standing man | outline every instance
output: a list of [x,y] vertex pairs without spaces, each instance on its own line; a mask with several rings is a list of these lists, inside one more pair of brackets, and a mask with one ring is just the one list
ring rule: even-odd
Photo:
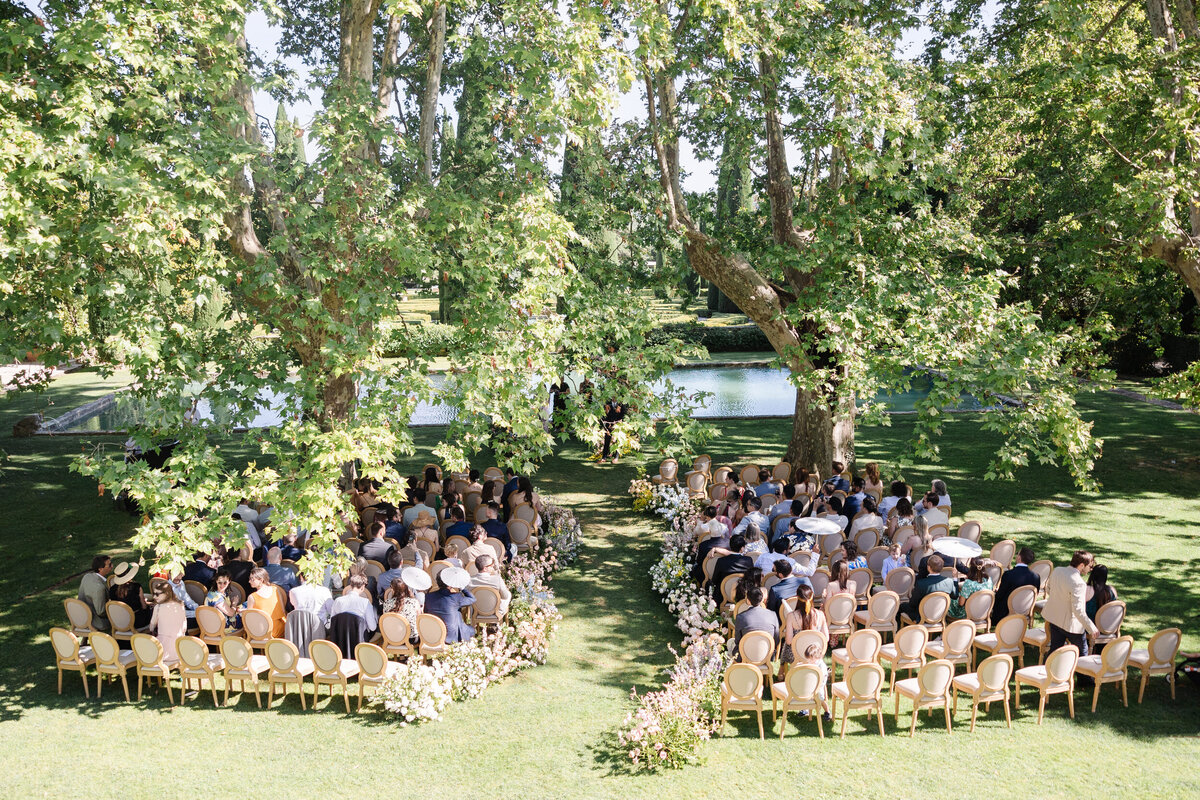
[[1090,572],[1094,564],[1094,557],[1089,551],[1079,550],[1074,553],[1069,567],[1057,567],[1052,571],[1047,584],[1047,600],[1041,614],[1049,626],[1049,652],[1053,652],[1067,643],[1075,645],[1083,657],[1089,653],[1086,633],[1095,634],[1096,626],[1086,615],[1086,584],[1083,576]]
[[106,614],[106,604],[108,600],[108,592],[107,579],[112,570],[112,562],[111,557],[104,555],[98,555],[93,559],[91,571],[85,574],[81,581],[78,593],[78,599],[86,603],[92,609],[92,626],[98,630],[107,631],[110,627]]

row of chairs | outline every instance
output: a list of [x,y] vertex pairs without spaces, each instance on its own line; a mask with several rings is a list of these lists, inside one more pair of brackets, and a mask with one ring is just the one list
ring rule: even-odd
[[[359,711],[367,688],[380,686],[399,668],[380,646],[368,643],[357,644],[354,660],[343,658],[340,648],[332,642],[320,640],[309,643],[309,657],[302,658],[296,645],[284,639],[272,639],[265,649],[265,655],[255,654],[245,639],[229,636],[221,639],[219,654],[210,653],[208,646],[199,637],[185,636],[176,641],[179,661],[165,662],[161,642],[147,634],[134,634],[130,650],[121,650],[116,639],[102,632],[94,632],[87,647],[71,631],[57,627],[50,630],[58,673],[58,692],[62,694],[63,671],[77,671],[81,676],[86,696],[90,697],[87,669],[94,666],[97,674],[97,699],[101,697],[104,678],[120,679],[127,703],[131,700],[128,681],[129,670],[133,668],[137,681],[137,700],[141,701],[145,682],[157,679],[166,689],[169,701],[175,704],[170,682],[173,676],[180,679],[180,702],[184,704],[193,680],[198,691],[203,691],[206,681],[215,706],[228,705],[230,689],[237,683],[239,692],[245,692],[247,683],[253,689],[257,706],[262,709],[260,685],[266,683],[268,708],[273,704],[276,687],[298,686],[302,708],[306,708],[305,680],[311,680],[315,710],[319,685],[328,685],[331,698],[334,686],[342,686],[346,712],[350,712],[348,680],[357,677]],[[217,702],[217,674],[224,678],[224,700]]]
[[[972,696],[972,733],[980,703],[1002,702],[1007,724],[1011,728],[1009,681],[1014,683],[1014,706],[1019,708],[1022,685],[1039,690],[1038,725],[1042,723],[1046,701],[1052,694],[1067,693],[1069,714],[1073,720],[1075,676],[1081,674],[1094,680],[1092,711],[1096,711],[1102,684],[1119,683],[1123,704],[1128,707],[1127,682],[1130,667],[1141,673],[1138,703],[1142,702],[1149,677],[1166,675],[1175,700],[1175,661],[1182,637],[1179,628],[1163,629],[1151,638],[1146,649],[1134,649],[1132,636],[1120,636],[1108,644],[1100,654],[1081,657],[1073,645],[1053,651],[1043,664],[1024,668],[1018,652],[1018,668],[1014,670],[1013,654],[974,638],[974,629],[967,620],[952,623],[940,641],[929,641],[929,631],[917,624],[903,628],[892,645],[884,645],[877,631],[862,629],[850,636],[845,647],[833,650],[830,693],[835,717],[839,699],[842,703],[842,737],[849,709],[860,708],[879,714],[880,735],[884,735],[882,695],[886,663],[891,669],[891,689],[895,702],[894,712],[898,725],[900,697],[912,701],[910,736],[915,732],[916,714],[921,708],[945,708],[947,731],[951,730],[951,715],[956,714],[959,693]],[[728,668],[722,690],[722,726],[730,709],[755,709],[762,739],[763,681],[774,673],[768,655],[774,648],[769,634],[751,631],[739,644],[739,661]],[[771,684],[772,720],[776,718],[777,704],[783,702],[784,716],[779,738],[783,737],[788,709],[808,711],[817,719],[820,735],[825,736],[817,713],[821,686],[819,668],[799,663],[788,671],[783,682]],[[809,643],[823,644],[824,634],[807,630],[792,647],[806,649]],[[972,645],[991,654],[974,669]],[[896,682],[897,670],[917,671],[917,675]],[[832,682],[837,665],[843,666],[843,681]],[[970,672],[956,676],[958,663],[970,664]]]

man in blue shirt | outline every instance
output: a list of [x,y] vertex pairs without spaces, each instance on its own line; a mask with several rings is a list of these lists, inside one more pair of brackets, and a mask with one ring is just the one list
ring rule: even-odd
[[401,520],[401,516],[398,508],[390,503],[385,503],[380,506],[379,510],[382,511],[385,528],[385,537],[398,540],[402,538],[405,531],[405,526]]
[[379,600],[378,605],[381,607],[384,595],[388,587],[390,587],[393,581],[402,577],[402,568],[403,558],[399,551],[393,550],[388,556],[387,566],[390,567],[377,577],[377,583]]
[[755,487],[754,492],[755,496],[761,497],[767,494],[774,494],[778,497],[781,490],[781,484],[773,481],[770,471],[764,469],[760,469],[758,475],[759,484]]
[[280,548],[273,547],[268,551],[265,568],[273,584],[281,587],[287,593],[298,585],[294,573],[289,569],[281,565],[282,555]]
[[511,541],[507,527],[504,522],[498,520],[500,509],[500,505],[493,501],[487,504],[486,519],[482,526],[489,536],[498,539],[503,543],[506,554],[506,561],[511,561]]
[[465,521],[465,512],[462,506],[456,505],[450,508],[450,515],[454,522],[447,528],[446,535],[447,538],[457,535],[462,536],[470,540],[470,533],[473,527],[473,523]]
[[811,582],[805,577],[797,577],[792,574],[793,570],[791,559],[781,558],[774,563],[774,574],[781,579],[769,589],[766,605],[768,610],[777,613],[783,600],[794,598],[797,594],[800,585],[808,585],[811,589]]
[[502,504],[506,503],[508,496],[518,488],[518,477],[513,468],[507,467],[505,470],[506,483],[504,485],[500,501]]
[[845,470],[845,466],[843,462],[837,461],[832,461],[832,472],[829,481],[832,484],[835,491],[849,492],[850,486],[849,482],[842,474]]

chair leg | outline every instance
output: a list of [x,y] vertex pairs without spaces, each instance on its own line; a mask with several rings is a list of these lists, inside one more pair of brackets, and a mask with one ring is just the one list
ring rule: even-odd
[[970,732],[974,733],[976,721],[977,713],[979,705],[978,701],[974,700],[972,708],[971,725]]
[[214,707],[218,707],[217,696],[217,692],[215,684],[215,676],[210,676],[210,688],[212,695],[214,703]]
[[763,723],[762,711],[761,706],[757,711],[757,716],[758,726],[760,734],[760,740],[765,739]]
[[267,708],[271,708],[273,701],[274,682],[269,682],[268,689]]
[[138,702],[141,702],[143,694],[143,684],[144,676],[139,672],[137,676],[138,677],[137,688],[137,698]]
[[947,732],[952,734],[952,724],[949,706],[948,704],[944,704],[943,706]]
[[[300,701],[302,706],[302,710],[306,710],[304,686],[303,681],[299,685],[299,691]],[[286,699],[286,683],[284,689],[285,701]],[[314,685],[314,694],[317,688]],[[314,709],[316,705],[315,698],[314,701]]]
[[782,714],[782,718],[781,722],[780,727],[779,737],[781,741],[783,740],[786,727],[787,715],[788,709],[788,705],[785,703]]
[[350,703],[348,693],[348,686],[346,683],[342,683],[344,703],[346,712],[348,715],[350,712]]
[[1040,697],[1039,704],[1037,725],[1041,725],[1042,724],[1045,705],[1047,701],[1047,695],[1043,693]]
[[1095,684],[1093,695],[1092,709],[1092,713],[1096,712],[1101,685],[1099,677],[1097,677]]
[[818,710],[814,710],[813,715],[815,717],[818,727],[820,738],[824,739],[822,714]]
[[80,673],[85,693],[85,698],[90,698],[90,692],[86,674],[85,670],[80,670]]
[[1021,684],[1019,679],[1014,676],[1014,709],[1019,710]]
[[914,700],[914,707],[912,713],[910,729],[910,739],[915,735],[915,728],[917,720],[918,713],[918,709]]
[[[166,688],[170,705],[174,705],[173,697],[169,675],[163,677],[163,682]],[[186,688],[181,687],[181,699],[186,692]]]
[[1074,700],[1073,696],[1074,692],[1074,685],[1072,683],[1067,692],[1067,698],[1070,718],[1073,719],[1075,714],[1074,709]]
[[1168,674],[1168,680],[1170,687],[1172,700],[1174,701],[1176,698],[1175,694],[1176,688],[1175,674],[1173,670]]
[[1002,707],[1003,705],[1006,721],[1006,725],[1008,729],[1011,729],[1011,718],[1010,711],[1007,698],[1002,700]]
[[61,666],[59,666],[57,672],[57,682],[58,694],[61,695],[62,693],[62,682],[63,672]]
[[125,696],[127,702],[130,702],[130,696],[126,673],[121,673],[121,679],[123,686]]
[[841,736],[840,738],[844,739],[845,735],[847,717],[848,707],[848,701],[842,705],[843,707],[841,719]]
[[1128,708],[1127,679],[1123,679],[1120,683],[1122,698],[1124,707]]
[[[1148,671],[1143,670],[1141,676],[1138,700],[1139,705],[1143,702],[1144,692],[1147,684],[1148,676]],[[1172,696],[1174,700],[1174,687],[1172,683]]]
[[881,706],[877,709],[878,713],[876,714],[878,722],[879,730],[881,737],[886,737],[883,715],[882,704],[879,705]]

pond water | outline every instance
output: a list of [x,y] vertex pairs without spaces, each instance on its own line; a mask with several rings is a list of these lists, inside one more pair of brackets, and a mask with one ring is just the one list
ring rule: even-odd
[[[796,391],[788,381],[786,370],[757,366],[687,367],[674,370],[667,376],[675,385],[689,393],[703,391],[711,394],[692,416],[698,418],[753,417],[787,417],[793,414]],[[125,430],[145,414],[145,409],[122,399],[61,427],[65,431],[87,432]],[[912,412],[917,402],[929,394],[929,378],[915,375],[912,388],[903,394],[876,397],[878,401],[887,403],[891,412]],[[412,421],[413,425],[444,425],[454,417],[455,409],[447,404],[422,402],[418,405]],[[270,427],[281,420],[282,395],[268,394],[264,396],[267,408],[249,420],[240,421],[246,427]],[[234,421],[227,409],[213,409],[207,401],[202,401],[197,408],[199,418],[227,424]],[[964,395],[956,408],[960,410],[978,410],[983,406],[974,398]],[[444,383],[444,376],[434,374],[431,378],[435,388]]]

